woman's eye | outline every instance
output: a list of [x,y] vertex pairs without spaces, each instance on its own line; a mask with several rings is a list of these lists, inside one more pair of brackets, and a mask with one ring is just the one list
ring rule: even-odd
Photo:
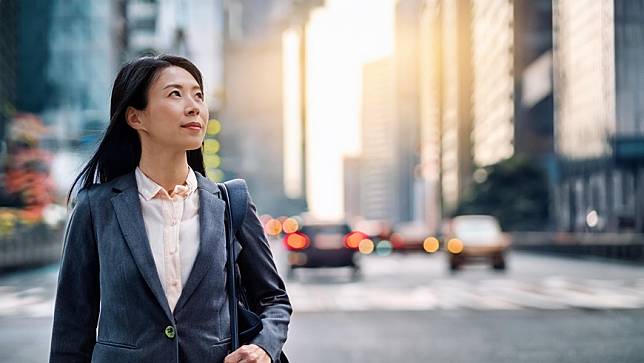
[[170,95],[174,95],[175,94],[180,97],[181,96],[178,90],[175,90],[171,92]]
[[203,100],[204,97],[202,93],[198,92],[200,93],[197,93],[196,95],[198,98]]

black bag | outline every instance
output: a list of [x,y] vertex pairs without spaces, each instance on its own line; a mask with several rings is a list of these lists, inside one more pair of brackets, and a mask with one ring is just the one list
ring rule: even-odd
[[[227,258],[227,291],[229,298],[229,308],[231,329],[231,340],[232,344],[231,351],[234,351],[242,345],[250,343],[257,334],[262,330],[263,326],[262,322],[258,315],[251,310],[241,280],[241,274],[239,270],[239,266],[235,263],[235,246],[233,239],[243,222],[247,206],[249,200],[238,200],[243,196],[247,196],[245,182],[241,180],[234,180],[224,183],[217,183],[222,194],[222,198],[226,204],[225,223]],[[235,200],[234,205],[246,207],[242,210],[236,209],[234,214],[228,191],[228,187],[237,189],[240,188],[244,189],[239,193],[232,193]],[[290,363],[285,355],[282,351],[279,358],[276,363]]]

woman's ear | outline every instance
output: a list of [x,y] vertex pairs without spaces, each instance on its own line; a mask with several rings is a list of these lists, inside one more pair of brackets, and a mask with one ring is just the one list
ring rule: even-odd
[[127,122],[129,126],[136,130],[145,130],[145,128],[142,122],[141,117],[141,111],[134,108],[135,107],[129,106],[126,111],[125,117]]

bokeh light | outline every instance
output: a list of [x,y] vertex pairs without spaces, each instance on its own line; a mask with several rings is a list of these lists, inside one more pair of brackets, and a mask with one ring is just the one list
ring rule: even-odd
[[383,241],[379,241],[376,247],[376,251],[375,253],[380,256],[387,256],[391,254],[393,250],[393,247],[391,242],[387,240],[381,240]]
[[364,233],[355,231],[350,233],[345,237],[345,242],[344,240],[345,245],[349,248],[356,249],[358,248],[361,241],[367,237]]
[[599,216],[597,211],[595,210],[591,210],[586,216],[586,221],[587,225],[591,228],[593,228],[597,226],[599,221]]
[[463,250],[463,244],[461,240],[455,238],[448,240],[447,247],[448,251],[453,254],[458,254],[462,252]]
[[370,239],[366,238],[366,239],[361,240],[358,247],[359,251],[364,254],[370,254],[374,251],[375,247],[373,241]]
[[282,224],[282,228],[285,234],[286,233],[292,233],[296,232],[299,228],[299,224],[297,220],[294,218],[286,218]]
[[216,119],[211,119],[208,124],[207,131],[206,130],[207,135],[212,136],[217,135],[221,130],[221,122]]
[[279,235],[282,231],[282,225],[280,221],[276,219],[271,219],[266,223],[265,228],[267,234],[271,236],[275,236]]
[[423,248],[426,252],[431,253],[438,251],[440,244],[439,240],[434,237],[429,237],[424,240],[423,244]]
[[288,234],[285,238],[287,248],[296,250],[303,249],[307,248],[310,243],[309,238],[305,235],[301,233],[296,232]]

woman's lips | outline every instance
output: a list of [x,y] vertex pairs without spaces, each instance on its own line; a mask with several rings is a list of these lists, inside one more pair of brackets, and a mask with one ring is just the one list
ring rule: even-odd
[[190,123],[182,126],[183,128],[187,128],[193,130],[201,130],[201,125],[196,123]]

